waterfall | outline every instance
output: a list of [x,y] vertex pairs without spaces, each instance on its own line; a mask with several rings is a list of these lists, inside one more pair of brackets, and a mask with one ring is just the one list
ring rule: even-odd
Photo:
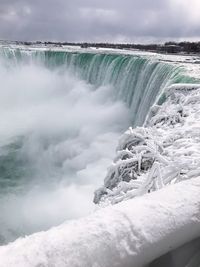
[[140,126],[143,124],[149,110],[158,95],[165,87],[175,83],[195,83],[197,79],[185,74],[185,70],[182,66],[175,64],[171,64],[145,56],[120,54],[80,52],[51,51],[47,50],[41,51],[13,49],[4,48],[0,53],[1,56],[12,61],[12,63],[18,64],[30,62],[34,62],[38,64],[42,64],[51,69],[61,68],[66,69],[79,79],[82,79],[88,83],[94,85],[97,89],[101,86],[112,86],[113,100],[122,100],[130,109],[132,126]]
[[118,141],[122,133],[130,126],[142,126],[153,103],[165,101],[164,88],[177,83],[194,83],[198,81],[186,73],[184,67],[180,64],[165,62],[157,58],[141,55],[131,55],[102,52],[77,52],[14,48],[0,48],[0,118],[1,122],[0,135],[0,243],[4,244],[19,237],[52,227],[70,219],[78,218],[87,214],[94,210],[92,202],[94,192],[103,182],[108,167],[112,162]]

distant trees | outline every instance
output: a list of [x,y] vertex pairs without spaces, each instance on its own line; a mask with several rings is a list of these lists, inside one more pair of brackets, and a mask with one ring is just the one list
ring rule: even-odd
[[183,49],[181,50],[187,53],[199,53],[200,51],[200,42],[188,42],[184,41],[186,42],[178,42],[180,43],[173,42],[169,42],[165,43],[165,47],[167,45],[177,45]]
[[149,51],[163,53],[181,53],[179,52],[186,53],[200,53],[200,42],[178,42],[170,41],[163,44],[143,44],[123,43],[124,44],[116,43],[118,44],[112,43],[97,43],[81,42],[77,43],[73,42],[58,42],[48,41],[44,42],[40,41],[32,42],[23,42],[17,41],[13,43],[27,45],[41,45],[48,46],[50,45],[60,47],[69,45],[72,46],[80,46],[83,48],[93,47],[96,48],[101,48],[122,49],[136,49],[145,51]]
[[126,49],[135,49],[147,51],[161,52],[168,53],[178,53],[182,52],[187,53],[200,53],[200,42],[179,42],[179,43],[170,41],[172,42],[166,42],[166,43],[162,45],[158,44],[129,44],[131,43],[124,44],[104,43],[81,43],[75,44],[77,43],[72,43],[69,45],[79,45],[84,48],[91,47],[101,48]]

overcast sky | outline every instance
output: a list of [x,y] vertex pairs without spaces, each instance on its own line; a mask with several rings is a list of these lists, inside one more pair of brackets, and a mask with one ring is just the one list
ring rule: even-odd
[[167,40],[179,40],[186,39],[197,40],[200,36],[200,0],[0,0],[0,39],[19,40],[43,40],[68,41],[127,42],[163,42]]

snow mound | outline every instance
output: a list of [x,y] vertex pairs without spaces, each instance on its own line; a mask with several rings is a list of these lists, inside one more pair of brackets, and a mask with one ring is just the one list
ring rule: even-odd
[[200,176],[200,84],[178,84],[167,87],[160,97],[166,99],[161,105],[155,104],[150,111],[144,127],[140,127],[133,129],[131,128],[122,135],[117,150],[117,155],[109,169],[103,186],[95,192],[94,202],[104,206],[111,204],[115,204],[121,201],[145,194],[160,189],[169,184],[173,184],[181,181]]
[[[175,185],[167,187],[154,193],[119,203],[119,204],[101,209],[86,218],[70,222],[54,228],[46,232],[37,233],[22,239],[22,238],[6,246],[0,248],[0,267],[7,267],[91,267],[140,267],[151,262],[156,258],[192,240],[200,235],[200,178],[185,181]],[[183,265],[197,267],[198,265],[189,265],[188,257]],[[190,262],[197,261],[196,254],[194,258],[190,258]]]

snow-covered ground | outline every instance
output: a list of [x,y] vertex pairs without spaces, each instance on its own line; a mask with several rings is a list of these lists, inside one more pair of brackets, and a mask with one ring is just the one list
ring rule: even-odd
[[[143,266],[163,254],[192,240],[200,235],[200,179],[198,178],[182,182],[175,185],[168,186],[163,189],[150,194],[119,203],[119,204],[102,209],[96,212],[89,217],[67,223],[46,232],[42,232],[16,241],[6,246],[0,248],[0,267],[7,267],[68,267],[138,267]],[[189,265],[191,259],[184,262],[185,266],[193,266],[197,267],[199,265]]]

